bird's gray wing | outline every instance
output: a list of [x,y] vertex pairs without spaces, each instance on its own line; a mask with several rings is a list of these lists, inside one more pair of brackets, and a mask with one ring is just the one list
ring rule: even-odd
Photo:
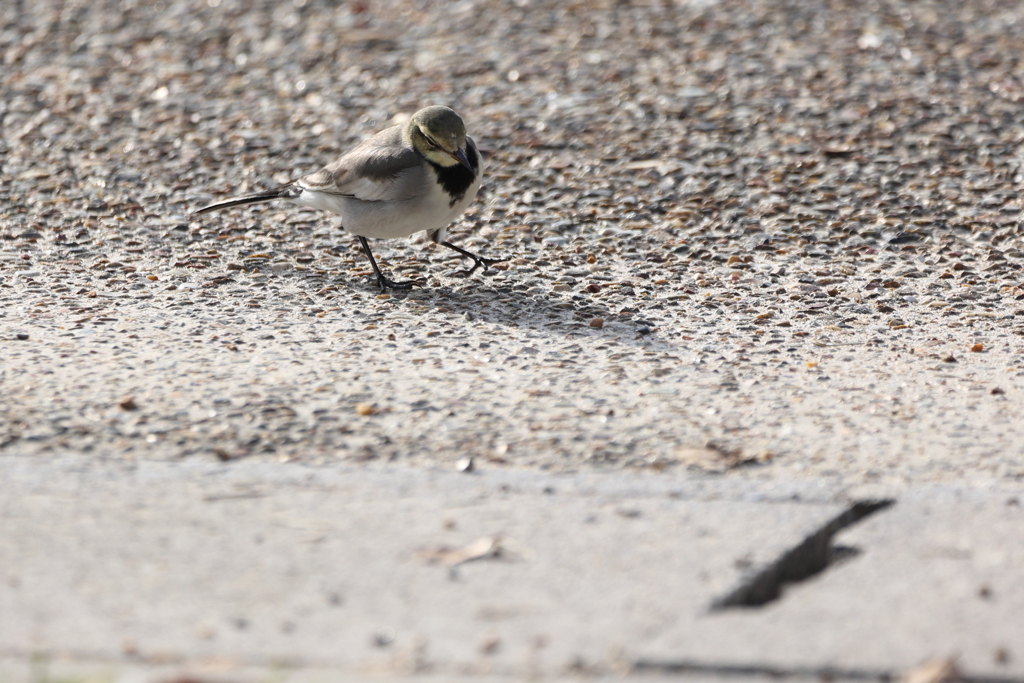
[[413,198],[425,192],[427,176],[424,159],[412,149],[401,145],[401,131],[396,127],[382,132],[365,141],[333,163],[314,173],[300,179],[297,184],[305,190],[352,197],[366,201],[399,201]]

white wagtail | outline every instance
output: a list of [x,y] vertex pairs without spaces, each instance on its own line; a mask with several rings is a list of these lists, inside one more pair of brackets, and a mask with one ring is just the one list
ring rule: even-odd
[[394,282],[383,275],[372,254],[366,238],[400,238],[425,230],[431,240],[473,260],[474,266],[463,274],[468,276],[482,265],[485,270],[492,264],[508,260],[482,258],[447,241],[447,226],[460,216],[476,196],[481,182],[481,157],[473,139],[467,136],[464,122],[456,112],[445,106],[429,106],[418,111],[404,124],[388,128],[367,139],[323,169],[280,187],[217,202],[197,210],[195,214],[247,204],[286,199],[300,205],[339,214],[342,218],[342,228],[358,238],[382,289],[409,289],[415,282]]

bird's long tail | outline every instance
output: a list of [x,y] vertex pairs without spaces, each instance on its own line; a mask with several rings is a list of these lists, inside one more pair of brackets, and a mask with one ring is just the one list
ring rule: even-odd
[[303,190],[293,185],[286,185],[281,187],[241,196],[214,203],[201,208],[192,213],[196,215],[216,210],[256,203],[268,202],[277,199],[292,199],[299,196]]

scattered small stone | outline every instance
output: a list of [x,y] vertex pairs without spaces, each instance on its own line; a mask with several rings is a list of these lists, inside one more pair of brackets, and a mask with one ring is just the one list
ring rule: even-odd
[[394,629],[387,627],[379,628],[374,634],[373,639],[373,644],[378,647],[385,647],[391,644],[395,639],[396,634]]
[[243,458],[249,455],[249,449],[242,447],[226,447],[218,446],[211,449],[215,456],[220,460],[225,462]]
[[367,416],[374,415],[377,411],[375,405],[371,403],[358,403],[355,408],[356,413],[361,416]]
[[131,411],[138,410],[139,407],[133,396],[125,396],[120,400],[118,404],[120,408],[127,411]]
[[594,318],[589,321],[589,327],[597,329],[602,329],[606,321],[602,318]]
[[467,473],[474,471],[475,468],[474,457],[465,457],[457,460],[455,467],[456,471]]
[[20,341],[28,340],[29,338],[29,334],[27,333],[16,333],[15,338],[17,340],[22,340]]
[[139,656],[139,648],[137,643],[131,639],[126,639],[122,641],[121,648],[122,654],[126,657],[133,658]]
[[488,655],[493,655],[500,649],[501,639],[499,636],[494,635],[485,637],[481,643],[479,650],[480,650],[481,654]]

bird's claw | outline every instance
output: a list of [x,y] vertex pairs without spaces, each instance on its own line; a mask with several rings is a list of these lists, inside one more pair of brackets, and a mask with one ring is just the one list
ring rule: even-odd
[[382,275],[377,278],[382,294],[386,294],[390,290],[408,290],[413,288],[414,286],[424,284],[420,281],[404,281],[396,282]]
[[509,257],[497,259],[491,259],[480,257],[473,259],[474,262],[472,268],[455,272],[453,275],[461,277],[470,277],[479,267],[483,266],[484,272],[492,265],[510,260]]

